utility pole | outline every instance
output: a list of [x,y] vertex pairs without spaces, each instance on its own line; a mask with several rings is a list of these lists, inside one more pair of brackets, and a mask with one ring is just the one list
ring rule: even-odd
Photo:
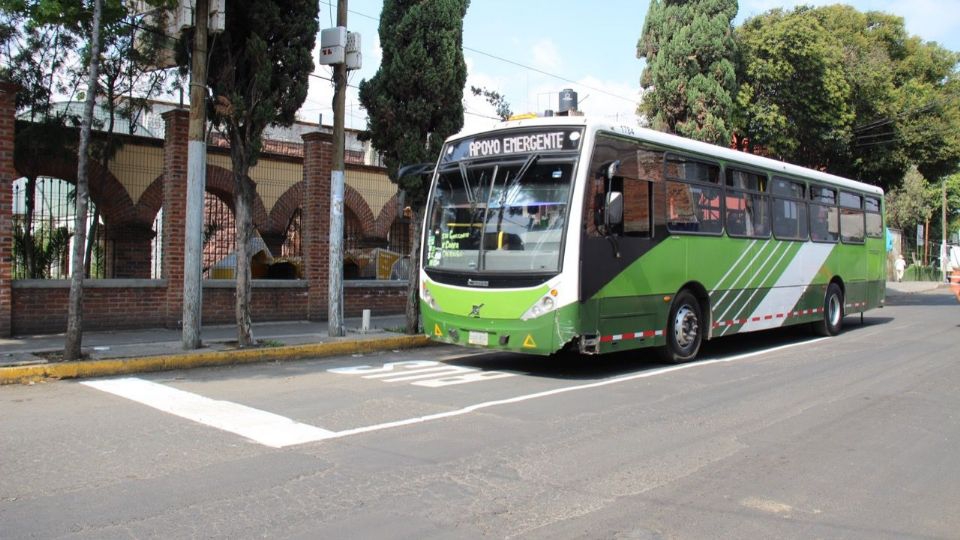
[[947,231],[947,199],[946,178],[942,178],[942,238],[940,262],[941,280],[946,281],[946,266],[947,258],[949,254],[948,250],[947,241],[948,236]]
[[[343,287],[344,185],[345,179],[344,148],[345,144],[344,133],[347,65],[344,61],[334,65],[334,72],[333,76],[335,89],[333,103],[334,116],[333,139],[333,160],[331,176],[329,277],[328,296],[328,335],[334,337],[345,336],[343,316]],[[347,24],[347,0],[338,0],[337,11],[337,26],[346,28]]]
[[184,287],[182,345],[184,349],[198,349],[201,345],[202,290],[201,284],[202,262],[202,235],[204,211],[206,148],[207,45],[209,10],[208,0],[196,0],[194,15],[194,26],[195,30],[192,57],[190,88],[190,106],[188,152],[187,192],[184,255]]

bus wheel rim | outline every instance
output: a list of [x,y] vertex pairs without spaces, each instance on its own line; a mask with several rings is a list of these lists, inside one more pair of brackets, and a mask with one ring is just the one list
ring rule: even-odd
[[829,321],[831,326],[835,326],[839,323],[841,312],[840,301],[838,295],[831,295],[829,302],[828,308],[829,316]]
[[677,311],[674,323],[674,334],[676,342],[680,347],[685,349],[695,342],[697,338],[699,330],[698,318],[696,313],[690,306],[684,305]]

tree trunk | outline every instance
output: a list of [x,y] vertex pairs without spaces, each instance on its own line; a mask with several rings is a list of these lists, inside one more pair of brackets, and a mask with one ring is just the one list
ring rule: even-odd
[[235,190],[236,258],[236,301],[235,310],[237,325],[239,347],[249,347],[255,345],[252,327],[251,302],[251,274],[249,246],[253,231],[252,214],[255,187],[247,175],[248,170],[242,144],[235,140],[231,143],[232,151],[242,155],[233,157],[233,163],[235,179]]
[[95,0],[92,27],[90,62],[88,72],[88,84],[78,150],[78,172],[77,176],[75,233],[71,265],[72,272],[69,298],[68,321],[63,360],[75,360],[81,358],[82,326],[82,302],[84,267],[84,254],[86,241],[87,209],[89,195],[88,190],[88,150],[97,88],[100,48],[100,24],[102,9],[102,0]]
[[412,232],[409,268],[406,314],[406,330],[407,334],[420,334],[419,282],[420,258],[421,224],[421,212],[413,211],[412,216],[413,231]]

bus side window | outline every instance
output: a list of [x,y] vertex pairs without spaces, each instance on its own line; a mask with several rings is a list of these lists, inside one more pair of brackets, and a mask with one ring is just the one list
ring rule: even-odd
[[[652,203],[653,191],[652,182],[660,181],[663,168],[663,152],[644,146],[639,141],[624,139],[612,134],[600,133],[597,137],[589,170],[589,176],[584,198],[583,227],[588,237],[601,237],[607,234],[629,237],[651,237],[653,229]],[[608,191],[622,193],[623,207],[623,223],[606,232],[605,225],[604,206]],[[611,179],[606,178],[606,166],[613,161],[620,161],[619,174]]]
[[693,232],[720,235],[724,229],[721,217],[721,208],[722,189],[720,185],[720,169],[719,165],[673,154],[666,157],[665,165],[667,193],[667,224],[670,231],[677,232]]
[[841,208],[840,213],[840,226],[841,240],[845,243],[863,244],[865,240],[865,215],[863,209],[863,197],[857,194],[841,191],[839,200]]
[[836,243],[839,239],[839,211],[836,205],[836,193],[835,189],[812,185],[809,190],[810,228],[810,238],[815,241]]
[[805,241],[808,236],[808,225],[807,208],[805,200],[805,185],[800,182],[774,177],[771,186],[771,192],[773,196],[773,232],[776,239],[797,240]]
[[650,181],[627,179],[623,181],[623,192],[624,210],[622,227],[624,236],[633,237],[650,237],[652,229],[651,222],[651,203],[652,191]]

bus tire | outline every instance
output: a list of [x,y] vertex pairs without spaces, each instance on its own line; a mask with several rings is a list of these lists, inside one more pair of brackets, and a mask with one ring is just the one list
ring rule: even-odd
[[813,323],[813,328],[815,333],[822,336],[835,336],[841,332],[844,313],[844,301],[842,289],[835,283],[830,283],[827,288],[824,300],[822,320]]
[[692,361],[696,357],[703,339],[703,311],[697,298],[688,290],[682,290],[675,298],[671,306],[667,327],[666,337],[666,345],[662,351],[662,355],[665,361],[676,364]]

